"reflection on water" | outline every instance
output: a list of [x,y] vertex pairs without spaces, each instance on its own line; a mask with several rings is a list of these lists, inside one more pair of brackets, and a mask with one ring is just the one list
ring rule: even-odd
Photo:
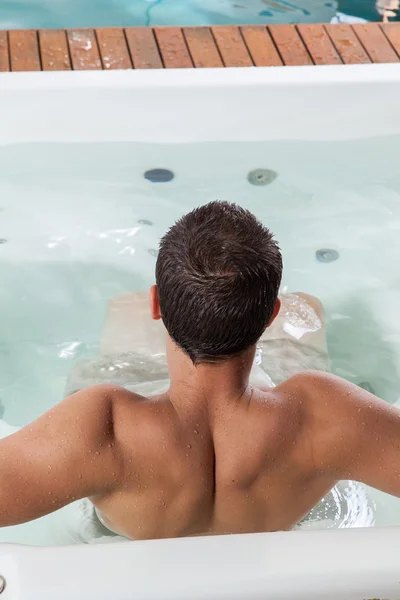
[[369,527],[375,525],[375,516],[376,506],[373,500],[368,496],[367,489],[364,485],[351,481],[344,481],[335,486],[310,512],[308,516],[297,526],[297,529],[315,529],[355,527]]

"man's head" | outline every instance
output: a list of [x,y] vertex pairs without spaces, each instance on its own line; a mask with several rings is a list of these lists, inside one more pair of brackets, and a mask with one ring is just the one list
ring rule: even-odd
[[278,294],[282,273],[282,259],[280,251],[270,231],[265,227],[248,211],[236,205],[225,202],[213,202],[194,210],[180,219],[162,238],[156,268],[157,290],[153,289],[153,318],[161,317],[170,336],[179,347],[185,351],[195,364],[207,362],[213,363],[239,355],[255,345],[268,325],[272,322],[279,310]]

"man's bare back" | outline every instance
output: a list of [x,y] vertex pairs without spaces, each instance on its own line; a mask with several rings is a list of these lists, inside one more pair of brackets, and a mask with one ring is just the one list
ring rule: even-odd
[[[298,376],[296,381],[289,382],[270,392],[255,390],[232,402],[227,410],[216,409],[211,422],[206,421],[204,411],[185,412],[184,419],[167,396],[148,401],[124,391],[115,392],[120,424],[116,433],[116,443],[126,447],[125,467],[120,486],[114,494],[92,499],[112,530],[135,539],[194,535],[272,531],[292,528],[328,492],[341,476],[333,473],[321,475],[321,466],[313,463],[313,450],[309,443],[312,399],[307,395],[307,387],[310,383]],[[132,445],[133,430],[136,438],[134,448],[127,449]]]
[[[238,333],[241,326],[247,339],[260,339],[265,328],[264,308],[257,299],[250,312],[251,320],[242,324],[241,315],[249,303],[245,297],[242,309],[241,281],[235,283],[233,267],[225,262],[239,251],[234,244],[223,264],[225,271],[206,278],[213,288],[222,281],[219,290],[224,300],[238,284],[240,293],[233,304],[230,325],[235,319],[235,328],[226,331],[217,318],[212,329],[204,318],[198,320],[196,334],[196,310],[203,310],[202,302],[192,313],[192,321],[174,320],[189,304],[178,295],[169,318],[167,303],[163,319],[189,349],[184,349],[167,334],[166,347],[170,386],[166,394],[147,398],[112,385],[101,385],[78,391],[27,427],[0,441],[0,526],[18,524],[44,515],[80,498],[90,498],[107,526],[119,534],[135,539],[142,539],[211,534],[270,531],[292,528],[340,479],[354,479],[400,497],[400,411],[354,385],[322,372],[298,373],[274,388],[252,385],[250,379],[256,349],[254,342],[245,349],[229,354],[218,340],[232,340],[232,348],[241,348]],[[260,238],[254,241],[262,269],[268,269],[269,260],[276,260],[276,249],[267,230],[256,224]],[[154,320],[162,318],[158,290],[155,286],[150,293],[150,311]],[[240,234],[240,210],[224,205],[227,212],[233,211],[234,237]],[[281,306],[276,294],[267,320],[271,326]],[[180,251],[174,260],[173,291],[180,255]],[[254,335],[252,319],[260,321],[260,334]],[[213,262],[220,247],[212,248],[214,237],[209,242]],[[232,234],[232,223],[228,220],[225,229],[227,240]],[[193,356],[190,344],[192,329],[196,337]],[[219,350],[210,355],[209,338]],[[217,220],[219,228],[224,229],[223,212]],[[201,292],[196,274],[196,299]],[[252,219],[244,215],[244,230]],[[253,237],[249,237],[247,244],[250,249]],[[264,260],[262,244],[267,245]]]
[[271,531],[291,528],[341,479],[355,479],[400,497],[400,412],[366,392],[333,376],[317,372],[298,375],[270,391],[247,389],[241,397],[210,396],[162,397],[145,399],[123,389],[104,385],[79,392],[64,401],[30,426],[0,442],[1,464],[0,525],[12,525],[39,517],[81,497],[90,497],[109,527],[117,533],[135,539],[143,539],[195,535]]

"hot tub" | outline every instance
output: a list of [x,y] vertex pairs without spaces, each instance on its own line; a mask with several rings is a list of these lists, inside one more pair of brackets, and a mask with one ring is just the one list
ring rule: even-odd
[[[400,279],[396,262],[400,256],[400,172],[398,168],[400,129],[397,113],[400,90],[400,65],[372,66],[193,71],[10,74],[0,75],[0,178],[1,352],[0,399],[6,421],[14,426],[26,424],[63,397],[67,375],[77,361],[96,356],[107,302],[113,296],[151,285],[159,236],[174,220],[193,206],[218,198],[242,203],[267,223],[279,239],[285,259],[284,291],[306,291],[322,299],[328,315],[328,339],[333,371],[393,403],[399,401],[400,365]],[[0,539],[13,543],[0,545],[0,573],[6,583],[1,599],[40,600],[68,598],[102,599],[211,598],[331,599],[400,598],[400,502],[369,490],[373,509],[365,520],[357,505],[351,519],[340,519],[339,529],[190,539],[37,548],[23,544],[45,544],[50,539],[39,523],[24,534],[0,531]]]

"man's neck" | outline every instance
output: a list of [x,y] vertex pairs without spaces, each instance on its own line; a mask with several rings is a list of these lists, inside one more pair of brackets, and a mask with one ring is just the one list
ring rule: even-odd
[[178,412],[192,413],[203,412],[212,413],[230,405],[246,402],[246,398],[250,395],[249,378],[254,358],[255,348],[251,348],[239,357],[227,359],[214,364],[204,363],[194,365],[190,358],[173,342],[168,338],[167,343],[167,354],[170,382],[169,397]]

